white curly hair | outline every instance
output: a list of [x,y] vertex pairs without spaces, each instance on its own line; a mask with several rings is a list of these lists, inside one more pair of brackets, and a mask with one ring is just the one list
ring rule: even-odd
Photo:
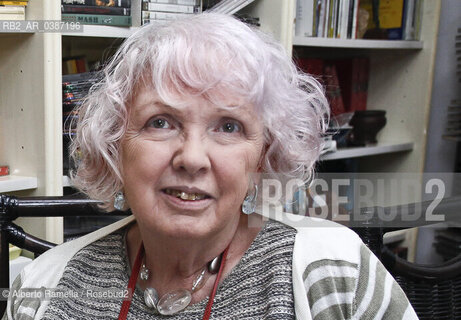
[[315,163],[319,156],[329,116],[328,104],[322,86],[313,77],[299,70],[280,44],[270,36],[229,16],[215,13],[204,13],[163,24],[150,24],[142,27],[125,41],[104,69],[102,81],[94,87],[78,111],[77,134],[71,145],[71,154],[79,166],[71,175],[74,185],[93,199],[102,200],[104,209],[111,210],[115,194],[123,188],[119,150],[121,141],[127,127],[129,103],[141,85],[150,85],[166,103],[178,104],[185,95],[200,95],[219,105],[221,92],[242,97],[253,104],[259,114],[264,125],[265,152],[263,156],[262,167],[265,174],[301,179],[306,182],[311,179]]

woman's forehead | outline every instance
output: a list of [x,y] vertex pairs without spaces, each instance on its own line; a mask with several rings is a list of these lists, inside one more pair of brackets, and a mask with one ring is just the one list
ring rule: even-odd
[[186,108],[191,105],[198,104],[224,110],[231,109],[235,109],[251,111],[253,109],[253,105],[248,98],[240,95],[231,93],[229,90],[210,90],[203,94],[190,94],[186,91],[181,93],[174,89],[166,91],[161,94],[152,85],[144,85],[137,88],[134,93],[131,100],[130,107],[137,109],[150,105],[165,105],[178,110]]
[[197,105],[202,111],[212,111],[218,113],[237,113],[243,116],[256,116],[256,111],[253,105],[244,98],[237,95],[227,94],[224,92],[214,95],[212,100],[204,95],[199,95],[175,94],[172,91],[169,95],[162,96],[151,86],[142,86],[137,90],[129,105],[130,113],[135,115],[147,112],[151,112],[160,108],[164,110],[169,110],[177,112],[187,112],[191,109],[197,109]]

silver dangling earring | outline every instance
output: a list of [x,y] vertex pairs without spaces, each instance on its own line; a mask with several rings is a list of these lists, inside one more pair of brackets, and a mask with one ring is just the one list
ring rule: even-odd
[[257,199],[258,191],[258,187],[255,183],[254,185],[254,190],[253,194],[250,194],[246,196],[242,204],[242,212],[247,215],[249,215],[255,212]]
[[115,196],[114,201],[114,208],[118,210],[123,211],[124,206],[125,204],[125,200],[124,195],[122,191],[118,191]]

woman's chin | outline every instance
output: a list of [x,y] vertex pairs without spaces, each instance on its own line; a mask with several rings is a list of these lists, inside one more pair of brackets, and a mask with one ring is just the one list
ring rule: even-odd
[[137,217],[138,223],[144,226],[145,231],[151,234],[152,238],[156,238],[156,235],[177,239],[197,239],[211,237],[220,229],[219,221],[215,221],[215,217],[212,213],[212,210],[207,210],[194,215],[189,212],[184,212],[168,210],[169,208],[161,211],[163,216],[159,217],[152,217],[151,219],[147,220]]
[[174,221],[176,222],[163,229],[165,235],[178,240],[183,239],[190,240],[194,240],[205,239],[213,236],[214,232],[212,232],[210,228],[199,221],[192,221],[189,219],[184,219],[184,222],[178,221]]

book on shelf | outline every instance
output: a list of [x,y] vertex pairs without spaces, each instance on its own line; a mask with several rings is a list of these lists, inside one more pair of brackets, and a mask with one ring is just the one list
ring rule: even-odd
[[97,6],[115,7],[119,7],[130,8],[131,6],[131,0],[61,0],[61,4],[76,5]]
[[191,14],[183,13],[164,12],[148,11],[142,11],[142,19],[147,21],[144,22],[152,22],[152,20],[174,20],[186,17],[190,15]]
[[384,1],[380,1],[379,8],[379,26],[387,31],[387,38],[391,40],[401,40],[402,36],[404,11],[404,0],[386,0]]
[[374,6],[372,0],[361,0],[360,5],[361,10],[366,11],[369,18],[365,33],[362,38],[371,39],[408,40],[414,40],[419,39],[419,34],[422,5],[423,0],[390,0],[380,1],[377,10]]
[[359,1],[361,0],[351,0],[350,7],[350,11],[348,19],[348,30],[350,30],[350,33],[348,33],[348,39],[356,39],[357,37],[357,24],[359,9]]
[[360,68],[359,73],[359,103],[356,107],[355,105],[354,111],[359,110],[366,110],[367,108],[368,87],[369,79],[369,74],[370,66],[369,59],[367,58],[360,58],[359,61]]
[[337,73],[336,68],[334,64],[329,63],[325,65],[323,72],[323,76],[326,90],[326,95],[328,100],[330,104],[331,115],[335,116],[339,114],[345,113],[346,111],[343,101],[340,87]]
[[96,84],[99,83],[103,76],[103,74],[99,72],[88,72],[84,73],[72,74],[62,76],[62,100],[63,124],[62,128],[63,132],[63,164],[64,174],[68,173],[68,171],[77,167],[73,161],[69,156],[69,152],[70,136],[74,136],[76,130],[75,125],[79,115],[76,107],[80,106],[90,91],[91,87]]
[[129,8],[120,7],[100,6],[78,5],[61,5],[61,13],[73,13],[90,14],[113,15],[120,15],[127,16],[131,15],[131,9]]
[[420,39],[421,27],[423,10],[422,8],[424,0],[416,0],[415,7],[415,9],[413,13],[414,17],[414,23],[413,21],[414,29],[414,36],[413,40],[416,39]]
[[402,30],[404,40],[410,40],[419,39],[420,35],[422,12],[422,8],[423,0],[405,0],[404,16],[403,18],[405,23],[403,26],[403,32]]
[[75,57],[67,57],[62,59],[62,75],[81,73],[87,72],[89,70],[87,61],[85,56],[79,56]]
[[339,84],[341,89],[345,110],[351,112],[361,110],[366,110],[367,106],[367,97],[369,73],[369,58],[353,58],[351,59],[342,59],[334,61],[338,75]]
[[295,36],[310,37],[321,37],[347,39],[365,38],[370,39],[405,40],[413,40],[418,39],[421,25],[421,13],[423,0],[383,0],[379,1],[369,0],[297,0],[296,10]]
[[21,14],[7,13],[2,13],[0,10],[0,20],[14,20],[18,21],[21,20],[25,20],[25,14]]
[[346,39],[348,38],[348,34],[349,28],[348,22],[351,16],[353,11],[353,7],[351,7],[351,2],[352,4],[354,3],[350,0],[343,0],[340,4],[340,12],[338,18],[338,24],[337,37],[339,38]]
[[60,15],[63,22],[78,22],[82,24],[95,25],[100,25],[117,26],[128,27],[132,25],[132,16],[103,15],[85,14],[78,14],[64,13]]
[[221,0],[216,4],[212,7],[207,10],[207,11],[226,14],[232,15],[253,2],[255,0]]
[[323,82],[323,78],[324,61],[323,59],[315,58],[298,58],[295,62],[298,67],[303,71],[313,76],[318,80],[318,81]]
[[298,58],[296,61],[297,66],[303,71],[311,75],[318,80],[324,85],[327,97],[329,101],[331,109],[333,115],[361,110],[366,110],[367,106],[367,98],[369,75],[369,59],[358,57],[354,58],[332,60],[328,60],[317,58]]
[[337,21],[338,11],[338,0],[330,0],[330,9],[328,19],[328,37],[331,38],[335,38],[336,36]]
[[326,13],[328,10],[327,6],[329,2],[323,0],[319,0],[316,11],[318,14],[318,26],[316,34],[313,36],[320,37],[324,37],[325,35],[325,23]]
[[408,40],[414,38],[414,31],[413,27],[414,19],[414,15],[409,13],[415,12],[414,11],[415,5],[415,0],[405,0],[404,3],[403,15],[402,20],[404,24],[402,27],[402,39],[404,40]]
[[28,1],[6,1],[0,0],[0,6],[26,6],[28,5]]
[[0,165],[0,176],[4,176],[9,175],[9,167],[5,165]]
[[142,10],[147,11],[165,12],[182,13],[198,13],[200,10],[200,6],[192,5],[167,4],[162,3],[144,2],[142,4]]
[[195,6],[200,5],[200,0],[142,0],[142,2],[149,3],[147,2],[156,3],[168,4],[185,5],[191,5]]
[[25,7],[23,6],[16,6],[6,5],[4,6],[0,6],[0,14],[20,14],[24,15],[25,13]]
[[296,7],[295,33],[296,37],[297,36],[311,37],[313,34],[314,16],[311,12],[314,8],[314,0],[297,0]]

